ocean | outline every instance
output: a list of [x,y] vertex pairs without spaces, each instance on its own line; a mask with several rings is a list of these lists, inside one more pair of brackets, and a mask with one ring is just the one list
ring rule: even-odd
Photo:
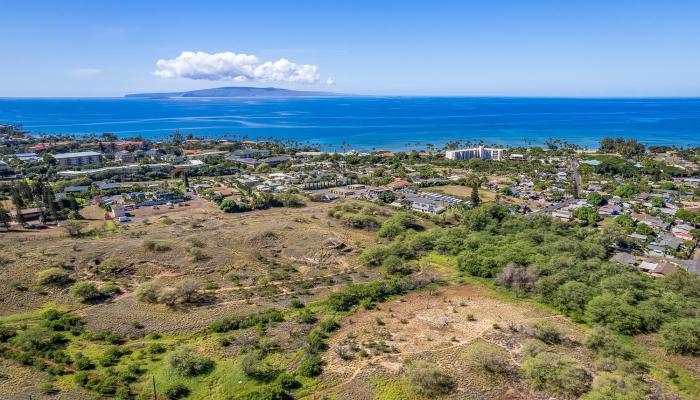
[[199,137],[260,140],[279,139],[320,146],[324,150],[354,149],[359,150],[406,150],[425,147],[429,144],[439,147],[450,141],[458,140],[510,146],[539,145],[552,138],[592,148],[605,136],[634,138],[648,145],[700,146],[700,98],[629,99],[444,97],[329,97],[325,98],[180,98],[168,99],[104,98],[0,98],[0,123],[18,123],[34,134],[68,134],[81,135],[111,132],[120,137],[142,136],[154,140],[165,139],[176,130]]

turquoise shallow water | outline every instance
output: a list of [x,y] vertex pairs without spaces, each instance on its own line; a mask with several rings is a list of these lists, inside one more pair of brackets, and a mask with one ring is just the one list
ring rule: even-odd
[[111,132],[123,137],[138,135],[155,139],[164,139],[176,129],[197,136],[260,139],[273,138],[320,145],[324,149],[339,149],[344,142],[351,148],[360,150],[424,148],[428,142],[438,147],[451,140],[480,141],[491,144],[513,145],[540,144],[550,138],[564,139],[569,142],[592,147],[604,136],[633,137],[647,144],[663,144],[683,146],[700,146],[700,98],[668,99],[583,99],[513,98],[398,97],[334,97],[330,98],[246,99],[136,99],[132,98],[40,99],[0,99],[0,123],[19,123],[34,133],[52,133],[83,134]]

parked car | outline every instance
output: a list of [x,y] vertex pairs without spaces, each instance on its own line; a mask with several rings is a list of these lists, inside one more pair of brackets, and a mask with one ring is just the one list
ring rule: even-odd
[[127,216],[120,216],[119,218],[118,216],[118,221],[121,222],[127,222],[132,220]]

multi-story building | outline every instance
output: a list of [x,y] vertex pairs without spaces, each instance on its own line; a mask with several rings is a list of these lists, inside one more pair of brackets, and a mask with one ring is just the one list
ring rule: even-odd
[[53,155],[60,165],[65,166],[71,166],[91,164],[98,164],[102,162],[102,154],[98,152],[87,151],[85,152],[65,153],[61,154],[57,154]]
[[498,161],[503,160],[503,154],[504,150],[499,148],[487,148],[483,146],[465,149],[451,150],[446,151],[446,158],[453,160],[466,160],[474,158],[478,158],[486,160],[496,160]]

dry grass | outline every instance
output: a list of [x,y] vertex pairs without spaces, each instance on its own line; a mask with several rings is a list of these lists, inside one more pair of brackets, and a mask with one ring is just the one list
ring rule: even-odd
[[[489,289],[473,286],[452,286],[435,292],[418,292],[381,305],[379,310],[362,310],[342,321],[341,328],[330,341],[331,350],[324,355],[328,365],[319,385],[336,398],[391,398],[401,392],[403,397],[410,397],[401,386],[406,384],[404,375],[405,365],[413,360],[428,360],[441,370],[451,375],[457,384],[458,398],[489,399],[517,396],[524,398],[538,398],[515,373],[493,374],[482,367],[483,361],[478,356],[490,351],[499,353],[515,371],[522,360],[522,343],[532,337],[523,329],[517,332],[509,330],[508,326],[521,327],[546,318],[574,342],[584,339],[585,333],[573,323],[535,307],[521,303],[512,303],[496,298]],[[584,363],[591,364],[591,355],[580,346],[575,347],[557,346],[557,351],[577,354]],[[374,386],[366,384],[367,380],[377,382]]]
[[[0,271],[0,316],[36,309],[49,302],[79,310],[91,326],[100,329],[129,330],[132,321],[137,320],[144,324],[148,331],[179,332],[200,329],[224,314],[249,312],[260,307],[284,306],[293,295],[307,301],[324,295],[335,286],[343,285],[349,281],[364,281],[372,277],[357,274],[352,261],[357,251],[372,239],[371,233],[346,227],[325,215],[328,204],[311,203],[308,207],[297,209],[278,208],[242,214],[224,214],[212,205],[205,202],[198,207],[176,208],[151,219],[137,217],[133,223],[123,225],[117,231],[76,239],[69,238],[61,229],[51,230],[44,234],[22,233],[3,236],[2,249],[6,263]],[[111,258],[119,258],[124,264],[123,273],[114,277],[125,292],[108,303],[88,306],[76,303],[67,293],[67,288],[38,287],[33,280],[36,272],[54,266],[66,269],[74,280],[94,279],[95,264]],[[216,300],[212,304],[176,309],[138,302],[133,295],[133,290],[143,282],[154,280],[168,284],[174,284],[184,279],[193,279],[215,290]],[[144,248],[144,241],[169,244],[169,251],[154,252]],[[329,238],[344,244],[343,248],[333,248],[326,243]],[[169,226],[157,222],[164,217],[174,221]]]

